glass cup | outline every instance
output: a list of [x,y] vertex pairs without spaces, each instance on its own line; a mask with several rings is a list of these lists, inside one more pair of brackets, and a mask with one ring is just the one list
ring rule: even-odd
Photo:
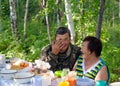
[[62,80],[67,80],[67,76],[70,71],[69,68],[64,68],[62,71],[61,76]]
[[12,65],[16,62],[20,60],[20,58],[17,58],[13,57],[9,59],[11,60],[10,61],[11,65]]
[[6,59],[5,54],[0,54],[0,70],[4,69],[5,67],[5,63],[6,65],[5,61]]
[[69,71],[70,72],[69,68],[64,68],[62,71],[62,76],[64,76],[68,75]]

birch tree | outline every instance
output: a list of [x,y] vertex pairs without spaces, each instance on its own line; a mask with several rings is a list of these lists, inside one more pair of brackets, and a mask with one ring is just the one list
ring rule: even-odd
[[61,0],[57,0],[57,7],[58,5],[57,14],[57,23],[59,28],[61,24],[61,21],[62,13],[60,9],[61,3],[62,1]]
[[120,18],[120,0],[119,0],[118,4],[119,2],[119,20]]
[[11,28],[12,34],[15,38],[19,39],[19,37],[17,25],[17,19],[15,7],[15,0],[9,0],[10,8],[10,14],[11,24]]
[[47,30],[49,39],[50,45],[52,42],[50,31],[50,28],[49,23],[47,10],[46,3],[47,0],[43,0],[43,8],[45,11],[45,17],[47,26]]
[[96,32],[96,37],[99,38],[100,38],[101,31],[102,21],[104,10],[105,4],[105,0],[100,0],[100,8],[99,12],[98,21]]
[[[112,14],[112,25],[114,28],[114,24],[115,16],[115,11],[113,9]],[[112,8],[115,9],[114,5]]]
[[69,4],[68,0],[64,0],[65,2],[65,8],[66,16],[68,24],[68,28],[70,29],[71,33],[71,40],[74,44],[75,39],[75,35],[74,26],[72,18],[71,8],[70,7],[70,2]]
[[1,0],[0,1],[0,32],[2,30],[2,26],[1,17],[1,11],[2,13],[1,6]]
[[24,31],[23,38],[25,41],[26,35],[26,24],[28,11],[28,6],[29,0],[26,0],[26,5],[24,18]]
[[84,25],[85,21],[84,17],[86,16],[84,16],[85,12],[85,5],[84,7],[85,3],[84,0],[82,0],[82,4],[81,17],[81,21],[80,21],[82,25],[81,24],[81,28],[84,30],[81,31],[82,35],[82,38],[84,38],[85,32],[84,33],[85,29],[84,27],[83,29],[83,24],[85,27],[85,23]]

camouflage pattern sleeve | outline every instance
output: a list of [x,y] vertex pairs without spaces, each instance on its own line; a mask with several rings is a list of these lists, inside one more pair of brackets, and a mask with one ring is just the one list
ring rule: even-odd
[[49,63],[51,66],[51,68],[50,69],[54,71],[55,70],[57,69],[55,69],[58,63],[58,59],[57,61],[58,57],[59,56],[52,54],[54,53],[52,53],[50,48],[52,47],[50,45],[46,47],[42,50],[40,57],[40,59],[44,61],[49,62]]

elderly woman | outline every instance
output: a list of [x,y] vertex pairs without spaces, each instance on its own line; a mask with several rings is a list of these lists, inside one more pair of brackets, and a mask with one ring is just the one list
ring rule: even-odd
[[109,77],[109,71],[107,66],[105,62],[100,57],[102,49],[102,44],[100,40],[95,37],[89,36],[87,36],[83,41],[81,49],[82,54],[82,58],[80,55],[75,65],[73,70],[76,70],[77,71],[77,75],[79,78],[86,77],[94,82],[95,82],[95,86],[106,86],[108,85]]

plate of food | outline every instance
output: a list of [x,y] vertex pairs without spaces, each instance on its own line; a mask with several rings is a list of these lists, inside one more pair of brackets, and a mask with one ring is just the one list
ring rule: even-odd
[[13,69],[20,70],[25,68],[29,66],[29,62],[23,60],[20,60],[16,61],[13,65],[12,63],[11,69]]

